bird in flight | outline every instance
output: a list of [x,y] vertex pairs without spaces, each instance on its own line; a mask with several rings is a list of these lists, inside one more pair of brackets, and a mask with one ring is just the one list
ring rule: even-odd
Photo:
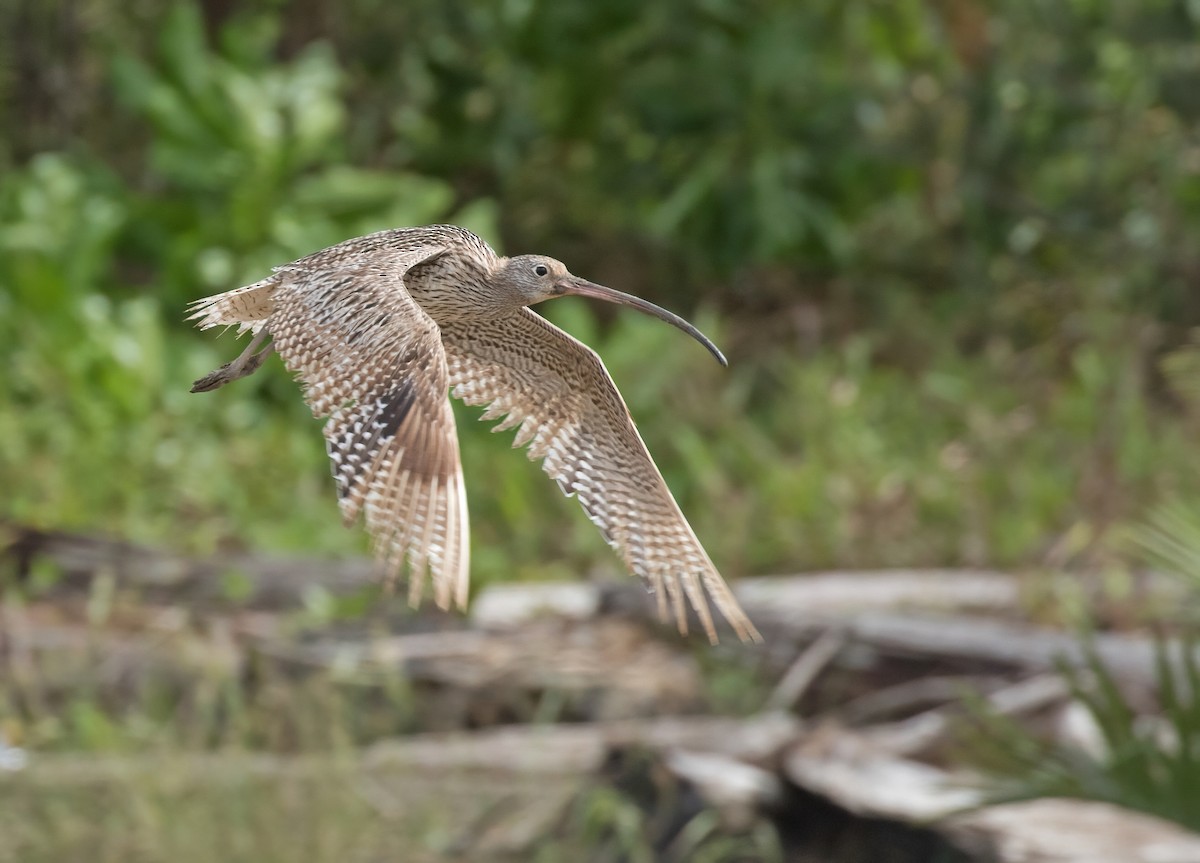
[[499,257],[483,239],[460,227],[439,225],[388,230],[348,240],[278,268],[264,281],[193,302],[190,317],[201,329],[230,324],[254,336],[241,356],[194,383],[193,392],[211,391],[255,371],[275,351],[300,382],[313,415],[322,419],[342,517],[348,525],[362,515],[385,574],[394,578],[407,563],[410,603],[419,604],[426,571],[431,577],[437,606],[467,605],[469,560],[468,515],[456,430],[448,393],[470,405],[486,405],[482,419],[503,419],[493,430],[517,427],[514,447],[525,445],[567,496],[574,496],[631,572],[645,580],[664,622],[672,615],[681,633],[687,633],[687,599],[711,642],[717,640],[709,599],[743,641],[761,638],[702,547],[651,458],[611,377],[596,352],[527,308],[537,302],[572,294],[626,305],[664,320],[696,338],[725,366],[722,352],[689,322],[647,301],[576,277],[558,260],[538,255]]

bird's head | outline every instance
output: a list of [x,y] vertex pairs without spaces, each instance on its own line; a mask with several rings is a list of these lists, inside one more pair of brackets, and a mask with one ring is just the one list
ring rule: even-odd
[[571,274],[559,260],[540,255],[523,255],[506,259],[494,277],[494,281],[513,294],[521,305],[529,306],[552,298],[572,295],[590,297],[631,307],[669,323],[687,333],[706,347],[723,366],[728,366],[727,360],[718,348],[693,325],[677,315],[643,299],[586,280]]
[[574,278],[563,263],[550,257],[538,255],[523,255],[505,259],[495,278],[522,305],[531,305],[564,294],[563,285]]

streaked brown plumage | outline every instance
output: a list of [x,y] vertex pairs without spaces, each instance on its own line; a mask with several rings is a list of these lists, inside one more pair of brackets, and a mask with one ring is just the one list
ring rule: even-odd
[[254,371],[273,349],[301,382],[314,416],[327,418],[324,430],[343,516],[348,524],[362,514],[385,572],[392,577],[408,563],[410,602],[418,603],[426,570],[431,574],[437,605],[466,607],[468,583],[468,518],[455,426],[447,391],[471,405],[487,405],[484,418],[505,418],[494,430],[518,427],[514,446],[526,445],[567,496],[574,495],[630,569],[654,591],[662,619],[672,613],[682,633],[687,631],[685,600],[695,609],[710,640],[717,639],[707,600],[712,601],[743,641],[760,637],[694,535],[640,437],[618,391],[596,353],[527,308],[532,303],[567,294],[591,296],[637,307],[689,332],[725,363],[719,351],[689,323],[645,301],[577,278],[558,261],[542,256],[500,257],[477,235],[452,225],[390,230],[350,240],[279,267],[268,280],[195,302],[190,310],[201,328],[232,324],[255,335],[243,355],[197,382],[192,391],[209,391]]

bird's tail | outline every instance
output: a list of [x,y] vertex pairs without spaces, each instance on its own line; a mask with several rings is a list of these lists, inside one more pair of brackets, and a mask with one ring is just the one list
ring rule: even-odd
[[249,330],[257,334],[267,321],[273,309],[272,295],[279,282],[274,276],[257,283],[230,291],[197,300],[189,305],[187,319],[197,321],[196,326],[202,329],[223,325],[227,326],[234,325],[238,326],[239,335]]

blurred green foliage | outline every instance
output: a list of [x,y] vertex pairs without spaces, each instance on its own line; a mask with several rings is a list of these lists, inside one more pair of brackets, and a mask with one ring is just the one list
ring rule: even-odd
[[[35,775],[8,776],[0,788],[1,863],[47,863],[82,858],[103,863],[149,863],[163,860],[197,863],[219,860],[240,863],[283,863],[300,859],[317,863],[396,859],[424,863],[449,859],[491,813],[507,814],[515,793],[535,802],[573,789],[566,783],[539,777],[540,786],[479,771],[440,771],[376,765],[344,756],[318,756],[288,761],[226,755],[198,759],[164,752],[153,767],[102,760],[82,765],[62,760]],[[558,855],[537,858],[550,861],[584,859],[579,840]]]
[[[705,809],[693,816],[666,847],[653,841],[672,826],[666,817],[654,817],[605,785],[582,789],[570,778],[542,775],[521,779],[482,770],[416,768],[347,757],[314,756],[289,762],[224,755],[200,760],[165,753],[152,771],[143,763],[95,762],[78,767],[60,761],[0,783],[0,863],[48,863],[83,858],[101,863],[141,863],[145,861],[280,863],[297,860],[334,861],[400,860],[428,863],[450,859],[527,859],[534,863],[681,860],[703,863],[777,863],[785,857],[774,826],[763,817],[741,832],[724,830],[717,812]],[[520,851],[508,852],[503,844],[506,830],[519,837],[544,818],[552,833]],[[554,818],[555,805],[565,810]]]
[[[1149,2],[987,5],[971,0],[791,4],[782,0],[591,4],[444,2],[81,3],[20,1],[0,7],[0,167],[0,460],[1,516],[42,525],[102,531],[201,553],[227,544],[338,555],[365,548],[361,535],[340,528],[317,428],[278,364],[213,396],[190,396],[189,383],[240,350],[234,341],[191,332],[181,318],[187,301],[259,279],[273,266],[344,238],[387,226],[454,220],[510,250],[554,252],[583,274],[697,313],[700,324],[733,349],[730,373],[658,323],[563,301],[544,310],[603,354],[665,474],[719,565],[731,575],[841,565],[1070,562],[1104,552],[1105,535],[1162,495],[1195,496],[1195,417],[1173,409],[1155,360],[1198,320],[1200,197],[1200,47],[1196,4]],[[477,582],[499,577],[568,576],[615,561],[585,519],[534,469],[460,410]]]

